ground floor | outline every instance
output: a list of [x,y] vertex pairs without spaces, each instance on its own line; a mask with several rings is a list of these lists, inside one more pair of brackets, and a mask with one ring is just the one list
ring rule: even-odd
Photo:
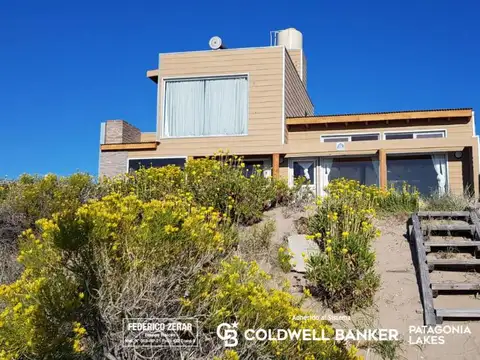
[[[287,179],[291,187],[299,178],[304,178],[313,192],[319,195],[325,195],[325,189],[332,180],[340,178],[353,179],[365,185],[375,185],[386,188],[393,187],[401,190],[405,183],[416,189],[423,195],[434,193],[442,194],[448,192],[459,194],[469,191],[473,193],[478,191],[475,187],[473,163],[471,148],[466,148],[462,151],[441,151],[429,153],[416,152],[406,153],[398,153],[381,150],[367,154],[310,154],[306,155],[272,154],[244,156],[245,167],[244,172],[246,177],[255,172],[255,168],[261,168],[264,176],[279,176]],[[182,167],[190,156],[170,156],[168,157],[134,157],[125,159],[125,171],[137,170],[141,167],[159,167],[171,164]]]

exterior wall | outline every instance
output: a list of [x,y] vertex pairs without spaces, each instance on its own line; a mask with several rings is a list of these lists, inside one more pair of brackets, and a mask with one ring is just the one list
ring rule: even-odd
[[141,135],[141,142],[147,142],[156,141],[156,139],[157,137],[155,132],[142,132]]
[[[464,174],[463,163],[462,159],[456,159],[453,152],[449,152],[447,157],[448,161],[448,181],[449,189],[452,193],[460,195],[464,193]],[[467,154],[464,154],[464,157],[467,157]]]
[[[297,71],[296,67],[289,54],[289,51],[286,51],[285,58],[285,117],[305,116],[309,116],[313,115],[313,105],[306,88]],[[289,133],[286,127],[285,136],[285,143],[289,142]]]
[[[328,124],[328,128],[324,125],[311,125],[308,129],[297,127],[295,129],[291,128],[289,132],[289,143],[293,148],[297,145],[302,146],[310,146],[317,147],[320,142],[320,136],[325,135],[347,134],[354,133],[375,133],[379,132],[383,139],[383,132],[408,131],[418,131],[447,130],[447,139],[452,140],[470,139],[474,136],[470,119],[453,119],[449,121],[443,119],[430,121],[414,120],[409,123],[397,121],[391,122],[388,126],[384,123],[380,124],[367,124],[363,123],[341,124]],[[368,147],[376,141],[363,142]],[[412,140],[403,140],[407,142]]]
[[295,67],[295,69],[303,83],[304,83],[306,87],[306,65],[305,58],[303,50],[297,49],[292,49],[287,51]]
[[[220,149],[241,155],[248,154],[261,154],[278,152],[282,145],[283,85],[283,47],[269,47],[265,48],[240,49],[164,54],[160,54],[159,79],[159,100],[157,125],[159,145],[156,151],[131,152],[128,156],[169,156],[173,155],[196,156],[203,156],[210,155]],[[164,86],[165,79],[225,75],[248,74],[249,88],[249,102],[248,135],[242,136],[216,136],[192,138],[162,138],[162,131]]]
[[127,160],[128,156],[127,152],[123,151],[113,151],[109,152],[101,152],[99,162],[99,177],[105,176],[110,177],[126,173],[127,167]]
[[127,122],[123,120],[107,120],[105,127],[105,144],[124,143],[135,143],[141,141],[141,135],[140,130]]
[[[474,167],[477,161],[475,156],[478,143],[477,139],[473,134],[471,119],[441,119],[428,121],[413,121],[409,123],[400,124],[393,122],[389,124],[355,124],[355,126],[342,124],[335,124],[312,126],[308,129],[298,128],[289,132],[289,143],[285,147],[285,153],[309,156],[331,156],[368,154],[374,156],[379,149],[385,149],[387,154],[406,154],[444,152],[448,154],[449,187],[454,194],[461,194],[469,187],[478,194],[478,178],[472,174],[477,173]],[[322,143],[319,136],[328,135],[362,133],[379,133],[382,140],[384,132],[405,131],[417,131],[420,130],[446,130],[447,138],[423,139],[389,140],[354,142],[345,142],[346,150],[337,152],[335,143]],[[463,151],[462,159],[456,159],[454,155],[455,151]]]

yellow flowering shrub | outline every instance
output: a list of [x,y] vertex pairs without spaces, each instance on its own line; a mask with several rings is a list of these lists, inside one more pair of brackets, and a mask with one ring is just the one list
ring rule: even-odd
[[286,273],[290,271],[292,267],[292,263],[291,263],[293,256],[293,252],[287,247],[283,247],[283,246],[278,248],[277,255],[278,262],[281,269]]
[[375,255],[371,247],[372,240],[380,234],[371,222],[376,212],[377,201],[380,195],[378,188],[364,186],[355,181],[342,179],[331,182],[327,188],[327,196],[318,199],[315,213],[308,219],[308,228],[309,234],[307,238],[318,243],[320,252],[311,255],[307,260],[307,278],[317,294],[323,298],[330,307],[337,311],[351,311],[356,307],[365,307],[371,304],[375,292],[379,285],[379,278],[374,269]]
[[[200,310],[209,315],[205,323],[206,330],[215,331],[218,324],[226,322],[230,323],[237,322],[240,333],[247,329],[309,329],[316,330],[318,336],[323,332],[326,337],[332,337],[334,333],[333,327],[326,321],[319,321],[308,318],[309,313],[301,309],[302,298],[298,299],[288,292],[268,287],[267,282],[271,277],[261,270],[255,262],[246,262],[237,257],[233,257],[230,261],[223,261],[218,272],[203,275],[196,283],[190,295],[193,300],[184,307],[185,315],[191,315]],[[344,343],[339,343],[332,341],[265,341],[261,348],[255,347],[250,347],[252,352],[258,351],[262,353],[248,353],[249,346],[240,335],[238,347],[244,349],[242,355],[246,358],[255,358],[264,356],[268,358],[291,359],[304,359],[308,357],[315,359],[357,359],[355,346],[347,349]],[[226,353],[222,359],[235,359],[235,353]]]
[[[212,208],[196,207],[177,197],[143,202],[133,195],[125,196],[113,193],[98,201],[92,201],[75,210],[54,214],[52,218],[37,221],[38,233],[28,229],[21,236],[19,260],[25,267],[22,277],[10,285],[0,285],[0,307],[3,311],[0,316],[0,359],[18,359],[27,357],[58,356],[62,358],[92,354],[96,349],[89,345],[103,327],[98,319],[98,293],[104,281],[117,281],[108,285],[119,290],[126,286],[122,281],[133,273],[148,274],[158,273],[165,276],[179,266],[184,269],[200,271],[215,263],[216,257],[223,257],[225,252],[233,243],[229,234],[222,231],[222,215]],[[111,296],[121,296],[119,292],[107,294]],[[189,284],[183,284],[184,291]]]
[[256,168],[248,177],[244,172],[245,164],[241,157],[220,153],[211,157],[188,160],[183,170],[176,166],[168,166],[161,168],[143,168],[130,174],[113,179],[103,179],[103,185],[110,191],[118,192],[122,194],[134,194],[141,200],[163,199],[168,195],[175,195],[185,198],[201,206],[210,207],[225,214],[235,222],[250,224],[259,221],[263,211],[277,202],[282,201],[288,201],[292,196],[292,192],[283,180],[264,177],[261,169]]

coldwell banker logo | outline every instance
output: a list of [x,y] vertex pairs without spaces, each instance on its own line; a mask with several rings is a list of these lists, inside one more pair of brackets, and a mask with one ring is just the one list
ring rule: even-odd
[[218,336],[220,340],[224,341],[224,346],[227,347],[234,347],[238,345],[238,334],[237,330],[238,326],[237,322],[232,323],[234,324],[225,323],[221,323],[221,324],[217,326],[217,336]]

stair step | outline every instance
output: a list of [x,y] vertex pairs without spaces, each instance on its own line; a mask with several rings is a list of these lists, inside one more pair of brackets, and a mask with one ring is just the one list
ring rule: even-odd
[[457,267],[462,267],[480,266],[480,259],[427,259],[427,261],[428,267],[430,271],[434,270],[435,267],[442,267],[446,266]]
[[452,211],[454,212],[446,211],[432,211],[434,212],[426,211],[419,211],[418,214],[419,217],[436,218],[445,218],[443,217],[452,218],[466,218],[470,217],[470,212],[466,211]]
[[431,224],[423,226],[422,225],[422,230],[424,233],[434,231],[470,231],[472,234],[475,230],[475,225],[471,225],[466,223],[464,224]]
[[444,282],[442,283],[431,283],[431,286],[432,290],[437,291],[480,291],[480,282],[478,283],[452,283]]
[[468,241],[458,241],[436,242],[432,242],[428,241],[424,243],[426,251],[431,253],[431,248],[449,248],[470,247],[478,247],[476,248],[480,250],[480,241],[470,241],[466,240]]
[[439,309],[436,309],[435,311],[437,322],[437,324],[441,324],[443,322],[443,318],[465,318],[465,319],[469,318],[480,319],[480,309],[448,309],[443,308]]

